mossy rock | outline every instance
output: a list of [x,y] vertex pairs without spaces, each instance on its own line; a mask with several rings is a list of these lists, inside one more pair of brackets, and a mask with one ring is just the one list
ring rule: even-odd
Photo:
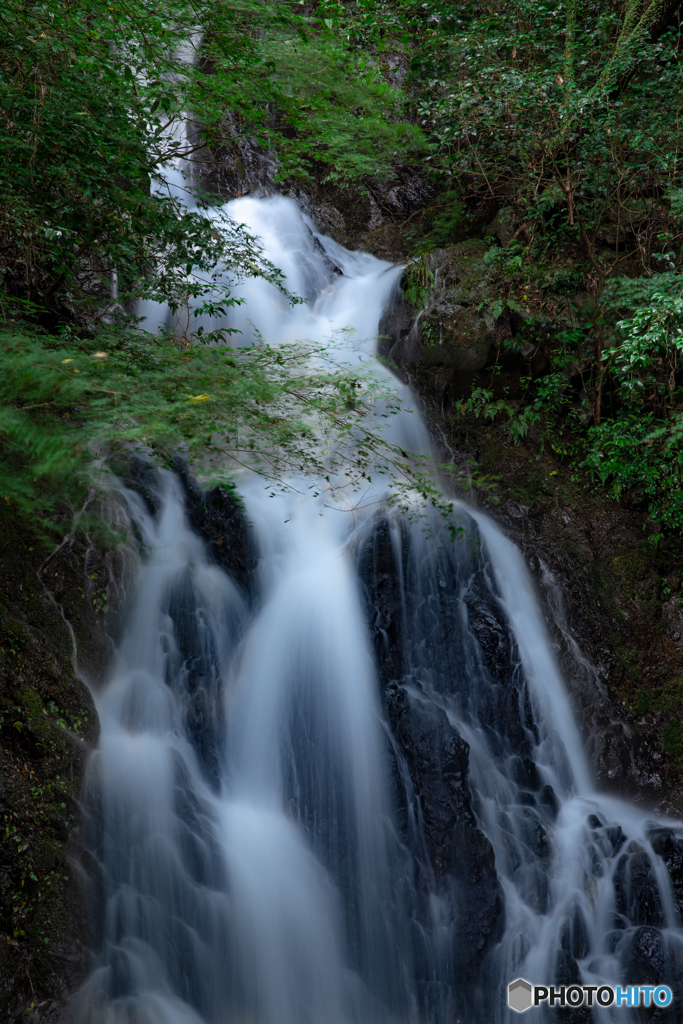
[[502,246],[506,248],[513,239],[517,222],[514,208],[510,207],[503,207],[497,213],[493,220],[486,229],[487,234],[498,238]]
[[454,371],[476,372],[487,364],[492,346],[496,340],[494,319],[487,311],[478,312],[472,308],[452,303],[447,294],[435,304],[421,323],[422,361],[425,366],[445,366]]
[[475,305],[492,298],[490,278],[490,269],[484,261],[484,256],[489,248],[482,239],[472,238],[444,249],[436,249],[427,258],[428,267],[434,275],[436,287],[445,290],[449,303],[464,305]]

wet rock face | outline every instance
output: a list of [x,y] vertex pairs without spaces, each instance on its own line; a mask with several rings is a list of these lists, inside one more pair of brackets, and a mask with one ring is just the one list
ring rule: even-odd
[[435,249],[427,258],[427,264],[434,276],[435,288],[444,290],[452,302],[466,306],[477,304],[491,297],[491,290],[489,280],[489,269],[484,259],[488,246],[484,241],[474,238],[444,249]]
[[[396,799],[402,810],[402,839],[416,863],[416,918],[427,933],[426,900],[436,901],[456,932],[447,941],[451,984],[458,993],[459,1010],[485,1007],[485,999],[468,984],[472,976],[486,977],[489,954],[503,932],[504,914],[499,874],[514,883],[522,900],[537,913],[547,913],[551,895],[549,886],[558,800],[533,758],[537,735],[515,644],[497,602],[486,557],[477,546],[476,526],[469,523],[462,543],[422,545],[418,532],[393,530],[387,521],[379,521],[359,552],[359,568],[373,634],[387,722],[390,728]],[[603,857],[614,858],[614,927],[610,952],[619,959],[628,983],[667,982],[674,959],[667,945],[660,871],[647,845],[628,841],[621,828],[591,814],[586,820],[595,854],[595,872],[601,873]],[[568,908],[555,958],[554,983],[567,985],[581,983],[580,963],[597,954],[580,904]],[[495,854],[477,819],[486,785],[473,757],[482,758],[481,747],[468,747],[459,724],[485,734],[487,770],[500,776],[500,805],[497,824],[504,836]],[[654,853],[665,857],[679,902],[683,896],[683,844],[673,829],[657,829],[651,837]],[[591,1014],[581,1009],[575,1019],[588,1023]],[[552,1018],[570,1019],[559,1009]]]
[[400,643],[403,614],[403,600],[390,523],[387,519],[381,519],[376,525],[371,535],[361,549],[358,568],[360,580],[364,590],[367,621],[377,660],[384,684],[402,679],[404,661]]
[[[185,707],[187,728],[206,780],[213,789],[218,789],[225,723],[218,654],[204,620],[205,612],[188,573],[169,596],[167,611],[172,622],[179,660],[174,671],[184,678],[187,694]],[[186,462],[178,456],[174,464],[176,476],[182,487],[188,523],[205,542],[214,559],[238,585],[248,600],[254,597],[254,572],[257,561],[257,554],[247,519],[237,502],[221,487],[204,492],[192,475]],[[127,486],[139,495],[152,515],[159,511],[162,484],[158,470],[135,457],[129,464],[125,479]]]
[[322,231],[349,248],[362,248],[390,261],[400,260],[406,252],[405,224],[408,218],[431,202],[437,190],[419,168],[396,167],[396,177],[389,180],[366,181],[364,189],[360,191],[357,186],[330,181],[321,166],[322,180],[312,181],[304,192],[296,181],[291,182],[287,193],[296,201]]
[[203,628],[203,612],[189,573],[169,596],[167,612],[173,624],[180,664],[174,669],[184,681],[186,692],[186,717],[188,734],[192,742],[205,777],[214,790],[218,791],[225,732],[224,709],[220,681],[220,664],[210,630]]
[[620,953],[623,964],[628,977],[634,984],[659,984],[664,974],[665,957],[661,932],[657,929],[652,927],[640,927],[627,936]]
[[619,859],[614,875],[615,901],[616,912],[637,925],[661,928],[666,923],[659,890],[652,863],[646,851],[633,841]]
[[390,684],[385,694],[389,723],[404,755],[416,796],[431,864],[436,874],[441,877],[452,871],[456,854],[454,847],[456,825],[476,825],[471,809],[467,784],[469,747],[450,724],[444,711],[432,702],[409,697],[397,684]]
[[[253,575],[257,562],[257,553],[247,518],[237,501],[224,488],[218,487],[204,492],[192,475],[186,460],[177,456],[174,461],[174,471],[183,491],[187,520],[192,529],[205,541],[215,560],[242,589],[245,594],[251,595],[253,586]],[[149,463],[134,456],[130,461],[124,473],[124,483],[142,498],[150,514],[156,516],[161,506],[162,483],[159,471]]]
[[[599,492],[578,490],[563,462],[551,452],[538,450],[538,434],[517,445],[504,435],[504,426],[468,426],[470,448],[457,447],[465,436],[445,433],[457,459],[467,455],[485,473],[500,476],[497,505],[484,496],[482,506],[521,550],[536,582],[549,633],[585,743],[585,750],[597,787],[659,813],[679,818],[683,804],[683,776],[676,744],[667,747],[667,731],[683,721],[678,688],[683,666],[680,644],[681,623],[677,574],[681,556],[680,540],[672,540],[662,555],[643,539],[644,512],[617,504]],[[664,588],[674,589],[675,596],[668,596]]]
[[436,373],[443,387],[465,375],[468,379],[489,363],[492,347],[498,343],[500,331],[486,301],[493,298],[489,269],[484,259],[488,245],[479,239],[471,239],[450,247],[434,250],[425,259],[425,269],[431,282],[432,296],[426,309],[410,309],[399,295],[387,311],[380,328],[380,335],[391,339],[383,344],[384,354],[400,367],[418,362],[420,371],[429,378]]
[[437,299],[421,325],[421,333],[423,346],[421,358],[424,367],[441,366],[452,372],[475,372],[481,370],[489,361],[489,353],[496,340],[494,319],[488,312],[455,303],[452,297],[446,293]]
[[0,824],[4,833],[0,847],[0,1021],[70,1021],[67,998],[89,970],[89,876],[92,868],[81,855],[79,831],[82,826],[79,801],[89,749],[98,736],[98,720],[90,691],[74,671],[72,638],[66,623],[71,623],[79,650],[86,647],[89,665],[95,666],[104,646],[99,643],[103,615],[93,607],[99,591],[89,600],[88,581],[104,588],[106,570],[101,555],[77,536],[57,550],[33,534],[27,521],[7,516],[0,545]]
[[[451,561],[455,552],[449,548],[437,555],[426,589],[416,584],[422,552],[414,550],[405,529],[397,530],[386,520],[379,520],[359,551],[358,564],[379,671],[386,718],[391,731],[396,803],[400,805],[403,839],[415,858],[417,870],[417,916],[428,915],[429,892],[435,893],[444,907],[445,919],[452,923],[450,958],[453,982],[469,985],[502,932],[505,913],[492,845],[478,826],[473,810],[469,779],[469,746],[433,697],[435,690],[456,700],[466,692],[468,672],[482,668],[482,650],[475,641],[467,651],[457,625],[444,633],[444,623],[462,623],[462,604]],[[501,677],[510,678],[509,663],[501,623],[489,609],[487,631],[484,598],[480,594],[479,632],[494,661],[498,656]],[[497,695],[485,694],[493,718],[503,721],[506,687],[497,685]],[[430,672],[433,689],[424,685]],[[528,772],[533,775],[534,763],[529,761]]]
[[122,474],[125,486],[135,492],[142,500],[146,508],[151,515],[156,517],[161,509],[160,490],[160,476],[158,471],[153,465],[137,456],[133,456],[125,467]]
[[656,827],[649,835],[651,845],[654,852],[662,858],[667,868],[671,882],[673,895],[679,914],[683,921],[683,835],[671,828],[663,827]]
[[419,825],[431,868],[436,878],[436,889],[449,909],[449,920],[457,937],[452,950],[452,965],[455,981],[471,981],[471,972],[480,966],[485,954],[503,931],[503,902],[491,844],[478,827],[471,806],[468,779],[469,746],[449,722],[445,712],[431,701],[409,696],[393,682],[384,693],[389,723],[408,772],[412,790],[412,815]]
[[519,674],[516,648],[498,609],[493,602],[481,567],[470,578],[461,598],[467,610],[467,621],[469,636],[477,642],[469,646],[471,651],[469,671],[478,671],[482,682],[473,693],[468,693],[467,707],[488,728],[490,741],[498,752],[513,756],[508,768],[512,776],[524,789],[540,788],[529,784],[529,780],[536,777],[536,766],[529,756],[531,752],[530,741],[533,729],[525,683]]

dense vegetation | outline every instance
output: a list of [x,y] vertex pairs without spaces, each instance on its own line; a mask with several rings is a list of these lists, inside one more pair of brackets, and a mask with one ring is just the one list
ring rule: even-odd
[[[188,209],[167,186],[163,171],[177,155],[240,161],[246,143],[276,156],[280,179],[353,181],[360,191],[412,163],[436,196],[405,232],[414,253],[491,231],[487,260],[498,291],[488,307],[501,326],[501,349],[544,354],[544,371],[529,374],[522,398],[511,403],[497,387],[498,356],[489,382],[462,405],[463,414],[508,418],[517,437],[540,421],[556,449],[619,496],[645,503],[660,533],[683,524],[683,452],[681,246],[681,36],[677,0],[505,1],[495,4],[365,0],[353,3],[150,3],[49,1],[13,5],[0,14],[2,189],[0,307],[3,329],[0,490],[8,502],[49,511],[48,495],[66,494],[93,456],[117,444],[139,445],[165,459],[178,446],[194,453],[218,429],[224,449],[237,458],[244,438],[271,464],[311,467],[310,414],[336,426],[357,383],[324,373],[301,394],[298,354],[282,354],[278,363],[266,346],[231,358],[201,346],[191,329],[156,340],[137,331],[131,312],[140,297],[216,312],[235,302],[216,267],[227,267],[233,279],[257,273],[279,285],[279,274],[244,230],[216,213],[214,197],[198,188]],[[432,285],[412,274],[407,289],[416,304]]]
[[494,379],[474,403],[481,415],[508,415],[518,435],[539,420],[551,430],[555,447],[618,497],[645,503],[657,535],[683,525],[681,352],[683,348],[681,185],[681,26],[677,2],[529,2],[510,0],[491,6],[429,4],[411,12],[414,26],[410,66],[419,122],[430,135],[432,165],[449,183],[451,225],[462,234],[483,227],[496,211],[497,240],[487,257],[498,279],[498,294],[490,308],[507,326],[506,348],[545,355],[545,372],[528,381],[524,398],[512,408],[496,390]]

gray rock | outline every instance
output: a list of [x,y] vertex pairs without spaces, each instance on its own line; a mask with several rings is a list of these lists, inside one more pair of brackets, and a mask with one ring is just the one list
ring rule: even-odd
[[346,226],[344,218],[340,211],[334,206],[324,203],[318,203],[310,206],[310,214],[313,220],[323,233],[338,240],[346,237]]

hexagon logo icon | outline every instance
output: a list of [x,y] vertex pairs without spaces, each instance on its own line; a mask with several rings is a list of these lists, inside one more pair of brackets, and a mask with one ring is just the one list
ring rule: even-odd
[[520,1013],[530,1008],[533,1002],[532,993],[532,985],[524,979],[519,978],[508,985],[508,1004],[510,1008]]

